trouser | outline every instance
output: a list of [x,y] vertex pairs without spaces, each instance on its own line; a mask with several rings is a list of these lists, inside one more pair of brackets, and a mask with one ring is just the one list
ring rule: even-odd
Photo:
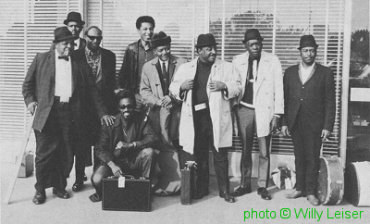
[[[136,177],[144,177],[150,180],[151,176],[151,172],[154,164],[154,150],[151,148],[145,148],[140,151],[136,157],[131,159],[127,157],[121,158],[114,163],[119,166],[125,175],[132,175]],[[112,170],[106,165],[100,165],[94,172],[91,178],[91,182],[96,190],[96,193],[100,196],[102,196],[102,180],[105,178],[113,175]]]
[[[239,132],[242,142],[242,153],[240,165],[241,175],[241,181],[240,186],[244,188],[246,187],[250,187],[251,183],[252,167],[252,155],[253,141],[256,131],[255,110],[240,105],[236,110],[236,114]],[[259,147],[259,153],[258,176],[258,187],[262,187],[267,188],[269,179],[270,159],[270,149],[271,135],[257,138]]]
[[301,113],[298,113],[295,123],[291,131],[292,138],[294,146],[295,163],[296,171],[296,190],[305,191],[307,195],[315,195],[317,188],[317,181],[319,168],[320,156],[320,151],[322,142],[321,137],[321,130],[313,130],[310,128],[311,124]]
[[91,158],[90,152],[91,154],[91,145],[90,147],[88,143],[82,145],[75,150],[75,166],[76,182],[82,183],[85,175],[85,166],[87,166],[88,162],[88,157],[90,156]]
[[193,113],[194,123],[195,136],[194,145],[194,159],[197,164],[197,175],[198,177],[197,188],[200,193],[204,195],[208,193],[209,181],[209,151],[212,150],[214,161],[215,172],[216,174],[219,191],[228,192],[229,190],[228,163],[227,150],[223,149],[216,150],[214,146],[212,123],[210,115],[209,109],[204,109]]
[[36,190],[41,191],[50,187],[54,187],[61,190],[65,189],[67,182],[66,180],[72,168],[73,164],[72,125],[72,113],[69,103],[60,103],[56,100],[51,110],[47,121],[42,131],[42,132],[35,130],[36,144],[36,156],[35,160],[36,178],[36,182],[35,186]]

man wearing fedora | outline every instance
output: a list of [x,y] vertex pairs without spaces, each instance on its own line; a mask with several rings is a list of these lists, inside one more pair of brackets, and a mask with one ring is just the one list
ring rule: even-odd
[[128,45],[125,52],[121,68],[119,72],[118,83],[118,88],[116,92],[120,89],[125,89],[130,91],[135,94],[136,100],[137,111],[141,111],[143,106],[141,97],[140,93],[140,86],[142,70],[143,65],[147,62],[153,59],[155,55],[150,43],[154,31],[155,25],[154,19],[150,16],[140,16],[136,21],[136,27],[138,32],[140,36],[140,39]]
[[[182,63],[186,63],[185,59],[179,58],[171,54],[171,37],[166,35],[162,30],[158,33],[153,35],[151,43],[155,53],[156,57],[150,61],[144,64],[141,77],[140,93],[145,104],[151,108],[149,116],[155,131],[160,138],[160,146],[161,152],[159,156],[159,166],[163,168],[162,173],[157,192],[162,195],[166,195],[178,192],[180,189],[180,173],[176,150],[178,143],[178,130],[181,108],[181,101],[178,100],[169,93],[169,88],[174,74]],[[172,179],[175,179],[170,183],[168,182]]]
[[277,56],[262,50],[263,46],[263,39],[258,29],[249,29],[246,30],[243,42],[247,51],[240,55],[235,56],[233,60],[233,69],[234,75],[238,77],[242,84],[242,92],[238,99],[238,103],[235,109],[237,119],[239,134],[242,140],[242,153],[240,165],[241,173],[241,179],[240,186],[234,191],[234,196],[240,196],[251,192],[252,156],[252,152],[254,135],[257,135],[259,150],[258,179],[258,187],[257,192],[264,200],[271,200],[271,196],[267,190],[269,176],[271,135],[278,127],[280,118],[284,111],[283,82],[282,70],[280,62]]
[[90,120],[87,124],[88,133],[90,134],[88,139],[84,139],[82,140],[85,144],[75,152],[75,164],[76,180],[71,189],[76,192],[81,190],[83,188],[83,184],[85,171],[85,167],[88,163],[89,159],[91,160],[91,146],[96,144],[101,125],[104,122],[107,126],[114,124],[114,116],[117,111],[114,89],[115,89],[115,76],[116,56],[112,51],[99,47],[103,38],[101,29],[95,26],[91,26],[85,31],[86,39],[86,48],[76,51],[76,55],[86,62],[90,67],[92,72],[90,74],[96,85],[98,92],[109,115],[105,116],[100,120],[92,102],[87,104],[90,107],[86,109],[90,112],[85,116],[88,116]]
[[85,49],[86,43],[86,41],[82,38],[79,37],[80,33],[82,30],[85,23],[81,18],[81,14],[77,12],[70,12],[69,14],[68,12],[67,18],[68,19],[64,20],[64,23],[72,34],[76,38],[74,42],[74,50],[83,49]]
[[316,196],[320,152],[322,141],[327,140],[330,135],[333,128],[335,117],[335,88],[333,76],[330,68],[323,66],[315,61],[318,46],[313,35],[303,35],[300,40],[300,45],[297,49],[300,51],[301,63],[290,67],[285,71],[284,80],[285,111],[282,130],[283,134],[287,136],[292,136],[294,147],[296,174],[296,189],[286,197],[290,198],[298,198],[306,195],[309,202],[314,206],[319,205],[319,201]]
[[34,130],[36,139],[36,156],[35,160],[36,174],[36,193],[33,199],[34,204],[41,204],[45,202],[46,198],[45,189],[53,186],[53,194],[60,198],[66,199],[70,197],[68,192],[65,189],[68,177],[73,165],[73,152],[78,145],[74,144],[80,139],[86,138],[85,125],[85,112],[87,98],[92,98],[100,116],[105,115],[105,110],[97,93],[94,84],[89,78],[87,74],[89,71],[88,65],[82,62],[72,54],[73,41],[77,38],[65,27],[59,27],[54,30],[54,39],[55,49],[44,53],[37,54],[29,68],[23,84],[22,91],[27,108],[34,116],[34,120],[32,126]]
[[191,154],[197,165],[197,173],[198,177],[196,194],[192,197],[201,198],[209,194],[209,166],[208,162],[209,150],[213,152],[214,163],[220,196],[227,202],[233,203],[236,200],[229,193],[228,158],[226,148],[232,146],[232,124],[230,100],[236,97],[240,92],[239,85],[233,77],[231,63],[216,59],[217,53],[217,44],[213,35],[208,33],[199,35],[197,40],[196,49],[199,57],[189,62],[182,65],[175,74],[172,82],[170,86],[170,92],[179,100],[183,100],[179,128],[179,142],[185,152]]

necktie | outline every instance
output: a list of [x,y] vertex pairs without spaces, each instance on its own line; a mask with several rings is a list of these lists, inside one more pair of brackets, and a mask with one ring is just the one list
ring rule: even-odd
[[169,80],[167,79],[169,79],[167,70],[165,62],[163,62],[162,65],[162,72],[164,84],[164,93],[167,94],[169,83],[168,84]]

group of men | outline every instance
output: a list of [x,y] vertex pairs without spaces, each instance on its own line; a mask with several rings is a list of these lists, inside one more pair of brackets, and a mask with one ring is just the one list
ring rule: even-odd
[[[270,200],[271,196],[267,190],[269,176],[271,136],[283,123],[282,132],[286,135],[292,135],[297,173],[296,190],[287,197],[294,198],[306,196],[312,205],[319,205],[316,195],[318,164],[321,142],[329,136],[334,122],[334,81],[329,69],[315,62],[317,45],[312,35],[302,36],[299,48],[302,60],[300,64],[287,69],[284,76],[278,57],[263,50],[263,38],[257,29],[249,29],[245,33],[243,42],[247,52],[235,57],[232,63],[217,59],[217,42],[212,34],[199,34],[195,47],[198,56],[190,62],[171,54],[171,37],[162,31],[154,34],[155,22],[151,16],[140,16],[135,25],[141,38],[127,47],[117,80],[115,74],[116,58],[114,53],[101,47],[102,30],[93,25],[85,30],[85,40],[79,37],[84,24],[79,13],[71,11],[64,22],[66,26],[55,28],[53,44],[49,52],[37,54],[29,69],[23,85],[23,94],[27,108],[35,116],[33,126],[36,138],[36,193],[33,199],[34,204],[43,204],[46,199],[45,189],[51,187],[57,197],[67,199],[71,195],[65,190],[75,155],[76,180],[71,189],[76,192],[84,188],[85,166],[91,164],[90,148],[94,146],[95,155],[94,170],[91,180],[96,192],[89,197],[92,202],[102,201],[102,181],[105,177],[129,174],[150,179],[154,176],[154,167],[156,163],[156,150],[177,151],[180,157],[189,158],[197,163],[197,190],[193,197],[199,199],[209,194],[209,152],[212,151],[220,198],[231,203],[235,202],[235,198],[251,192],[252,155],[253,137],[257,135],[259,150],[258,187],[257,192],[264,200]],[[230,193],[227,148],[231,147],[233,131],[232,112],[236,115],[239,133],[242,140],[241,177],[240,187]],[[168,194],[180,191],[180,186],[167,188]]]

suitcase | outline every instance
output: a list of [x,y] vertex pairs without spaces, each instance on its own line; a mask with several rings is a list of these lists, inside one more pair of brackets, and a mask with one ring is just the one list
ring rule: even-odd
[[345,198],[352,204],[356,206],[370,206],[370,161],[364,161],[362,162],[357,162],[351,163],[347,166],[345,174],[346,179],[345,190]]
[[25,178],[31,176],[34,170],[34,157],[32,153],[30,152],[26,152],[23,157],[22,159],[21,166],[19,170],[18,177],[21,178]]
[[329,205],[340,204],[343,198],[344,190],[344,176],[343,171],[340,160],[337,156],[333,156],[329,157],[320,157],[320,166],[318,178],[318,197],[321,203],[325,205]]
[[150,180],[144,179],[135,179],[129,176],[121,177],[120,178],[114,177],[103,178],[102,193],[102,210],[110,210],[133,211],[151,211],[151,185]]
[[196,163],[193,161],[186,161],[184,169],[181,170],[181,204],[186,205],[192,204],[191,203],[191,199],[196,193],[196,188],[197,190],[196,183],[197,179],[196,170]]

